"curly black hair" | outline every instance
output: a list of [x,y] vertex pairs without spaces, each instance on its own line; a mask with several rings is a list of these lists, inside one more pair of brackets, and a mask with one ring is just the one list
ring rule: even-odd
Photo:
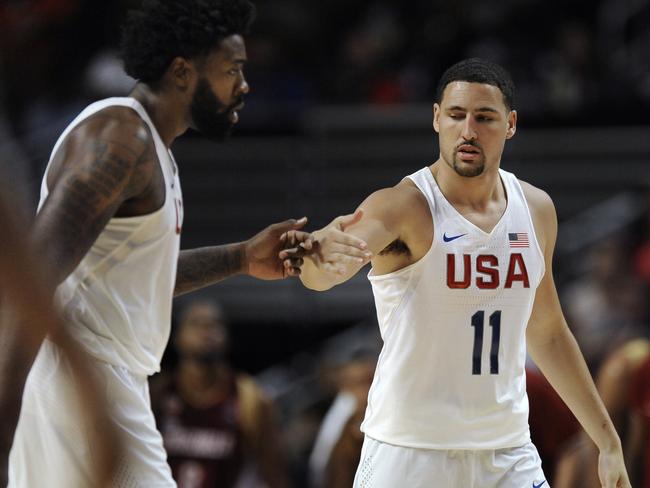
[[126,73],[138,80],[151,84],[160,80],[173,59],[178,56],[193,59],[206,55],[223,39],[234,34],[246,35],[255,16],[255,6],[247,0],[144,0],[140,9],[130,11],[122,31],[121,46],[121,55]]
[[515,85],[510,75],[504,68],[497,64],[488,60],[477,58],[469,58],[455,64],[446,70],[443,74],[438,84],[436,92],[436,101],[440,103],[445,89],[448,84],[455,81],[461,81],[488,84],[499,88],[503,95],[504,102],[508,110],[513,110],[515,103]]

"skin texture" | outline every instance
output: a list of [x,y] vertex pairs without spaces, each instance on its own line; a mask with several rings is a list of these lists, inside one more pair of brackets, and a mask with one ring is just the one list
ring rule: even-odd
[[[434,104],[433,128],[439,134],[440,156],[430,169],[442,192],[453,207],[466,219],[486,232],[490,232],[498,222],[506,208],[506,194],[497,172],[506,140],[512,138],[516,131],[517,113],[506,108],[499,88],[486,84],[455,81],[446,86],[440,103]],[[560,306],[552,275],[552,259],[557,231],[556,213],[551,200],[544,192],[522,181],[522,185],[533,219],[536,233],[544,254],[547,272],[538,288],[527,330],[527,344],[529,352],[543,373],[600,449],[598,471],[602,486],[609,488],[630,486],[624,464],[620,441],[598,394],[576,342],[568,328]],[[405,180],[394,187],[377,191],[362,202],[357,212],[363,214],[354,223],[337,220],[313,234],[324,248],[342,232],[364,240],[372,254],[373,273],[379,275],[401,269],[421,259],[431,246],[434,232],[430,210],[424,198],[411,182]],[[323,256],[329,255],[329,250],[307,257],[300,278],[309,289],[325,290],[345,281],[357,273],[364,264],[349,262],[332,270]],[[406,252],[381,252],[396,240]]]
[[[42,293],[51,298],[55,289],[78,265],[112,217],[126,217],[150,214],[160,208],[165,200],[165,186],[152,135],[146,123],[129,107],[108,107],[84,121],[72,130],[54,156],[47,178],[49,194],[36,218],[30,238],[35,252],[41,259],[41,268],[46,288]],[[242,70],[246,56],[244,39],[236,34],[224,39],[207,55],[198,59],[174,58],[155,89],[139,82],[130,95],[144,106],[167,147],[190,127],[201,128],[193,121],[191,107],[200,86],[205,90],[206,82],[224,113],[234,125],[237,121],[242,98],[250,91]],[[268,227],[252,238],[240,243],[180,252],[175,291],[176,295],[207,286],[237,274],[247,274],[264,279],[278,279],[299,274],[303,256],[312,248],[312,235],[297,231],[306,224],[306,219],[292,219]],[[7,434],[12,437],[18,418],[22,388],[41,341],[48,329],[41,329],[28,348],[13,347],[16,341],[0,344],[0,354],[14,370],[12,393],[5,396],[7,417],[3,417]]]

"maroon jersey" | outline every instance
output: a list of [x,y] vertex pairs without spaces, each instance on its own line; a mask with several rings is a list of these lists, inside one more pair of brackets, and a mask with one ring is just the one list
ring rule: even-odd
[[243,465],[243,437],[238,418],[238,396],[234,378],[229,393],[223,401],[209,408],[199,409],[187,405],[179,395],[173,383],[164,393],[157,416],[158,425],[162,434],[173,476],[180,488],[229,488],[236,483]]
[[650,488],[650,358],[648,358],[642,364],[634,375],[630,389],[630,399],[632,409],[642,417],[644,424],[644,430],[646,434],[646,438],[644,441],[645,451],[643,465],[643,488]]

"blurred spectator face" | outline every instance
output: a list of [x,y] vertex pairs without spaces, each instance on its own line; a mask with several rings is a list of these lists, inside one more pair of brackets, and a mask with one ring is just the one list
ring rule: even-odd
[[215,304],[205,302],[191,304],[183,315],[179,327],[176,343],[177,350],[182,360],[192,360],[206,364],[221,363],[225,361],[228,348],[228,337],[221,310]]
[[361,406],[366,404],[368,392],[373,380],[376,363],[374,359],[366,360],[355,360],[343,366],[339,372],[338,377],[337,386],[340,391],[345,391],[354,395]]
[[516,124],[516,112],[507,110],[501,90],[495,86],[486,84],[460,81],[455,81],[446,85],[440,105],[434,103],[434,128],[439,134],[440,151],[442,159],[460,175],[467,177],[479,176],[486,170],[495,168],[500,161],[505,141],[514,135]]
[[607,284],[614,278],[618,276],[627,276],[626,270],[622,264],[626,262],[622,254],[623,251],[619,242],[613,239],[609,239],[595,245],[590,251],[589,256],[589,264],[593,272],[593,276],[600,281]]
[[244,77],[243,66],[247,58],[244,40],[240,35],[233,35],[222,40],[216,50],[209,54],[203,62],[199,62],[199,76],[190,106],[191,127],[210,139],[223,140],[228,136],[239,119],[238,111],[243,107],[243,96],[248,93],[249,87]]

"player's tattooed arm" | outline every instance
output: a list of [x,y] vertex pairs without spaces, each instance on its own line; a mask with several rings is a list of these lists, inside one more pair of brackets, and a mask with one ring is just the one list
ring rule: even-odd
[[311,234],[297,230],[306,225],[307,219],[303,218],[299,220],[292,219],[269,226],[247,241],[239,243],[180,251],[174,296],[181,295],[216,283],[234,275],[245,274],[264,280],[273,280],[299,275],[304,256],[308,251],[299,245],[302,243],[311,248],[313,241]]
[[174,295],[176,296],[205,287],[237,274],[242,274],[244,269],[243,260],[244,256],[243,243],[200,248],[181,251],[179,257]]
[[155,159],[149,132],[143,126],[140,120],[116,120],[106,117],[95,117],[87,124],[72,133],[59,151],[48,176],[49,195],[37,217],[33,231],[34,244],[38,252],[45,260],[54,284],[61,282],[71,273],[90,248],[102,230],[124,202],[141,194],[151,181]]

